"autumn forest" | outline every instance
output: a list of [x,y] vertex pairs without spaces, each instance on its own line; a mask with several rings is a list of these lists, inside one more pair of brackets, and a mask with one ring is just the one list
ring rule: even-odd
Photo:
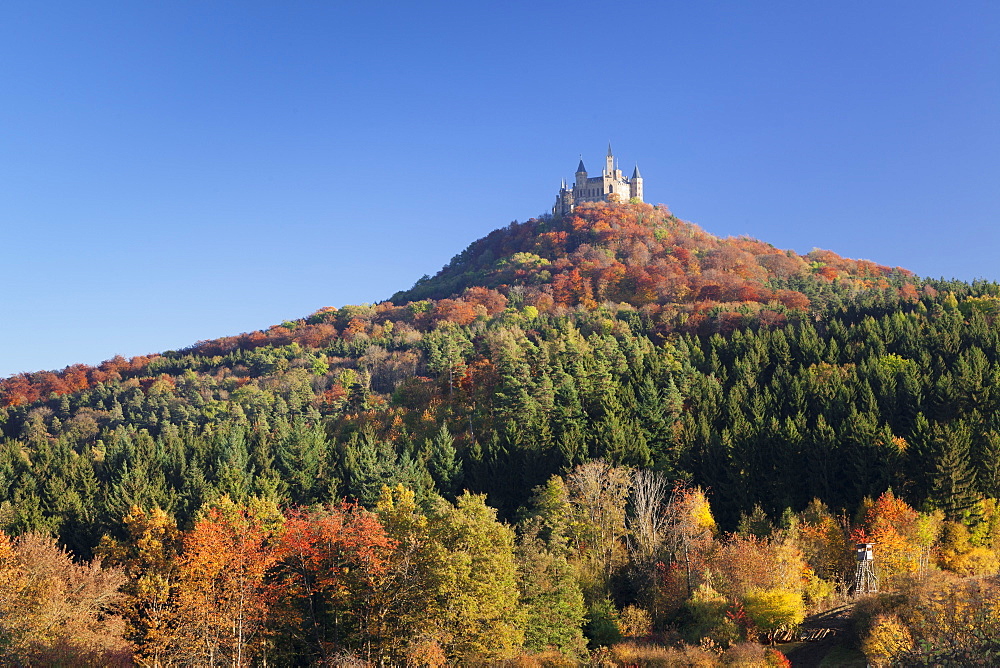
[[[546,666],[603,665],[790,666],[780,643],[810,615],[851,602],[853,631],[843,643],[872,665],[933,665],[1000,656],[1000,483],[1000,285],[919,278],[908,271],[817,249],[803,256],[751,238],[718,238],[658,207],[637,202],[582,204],[571,214],[512,223],[473,243],[439,272],[379,303],[323,308],[301,319],[179,350],[0,379],[0,662],[11,665]],[[856,542],[875,543],[881,595],[858,598],[853,590]]]

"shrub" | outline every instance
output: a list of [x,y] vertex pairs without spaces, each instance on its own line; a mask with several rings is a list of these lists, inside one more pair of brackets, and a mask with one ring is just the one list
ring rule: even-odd
[[438,668],[447,665],[447,658],[441,645],[435,639],[422,639],[411,644],[408,649],[406,655],[406,666],[425,668]]
[[874,597],[859,602],[855,609],[855,620],[866,652],[876,662],[910,665],[1000,665],[1000,584],[986,579],[962,579],[945,572],[938,572],[920,580],[902,580],[899,593]]
[[802,622],[804,618],[804,608],[802,598],[799,594],[779,589],[754,590],[747,593],[743,598],[743,605],[747,614],[759,630],[770,634],[780,628],[794,626]]
[[973,547],[962,553],[943,555],[941,560],[943,566],[961,576],[979,576],[996,574],[1000,566],[997,556],[993,551],[985,547]]
[[703,584],[696,589],[686,604],[686,610],[690,616],[690,621],[683,630],[685,640],[692,643],[698,643],[706,638],[722,646],[726,646],[740,638],[740,632],[736,624],[727,614],[729,610],[729,602],[709,585]]
[[[714,668],[720,665],[718,655],[709,650],[688,645],[683,645],[677,648],[665,647],[661,645],[653,645],[628,642],[614,645],[604,658],[610,659],[611,665],[644,668],[683,666],[693,668]],[[591,665],[608,665],[608,663],[601,663],[597,664],[592,662]]]
[[748,642],[731,646],[721,657],[722,665],[727,666],[743,668],[790,668],[790,662],[784,654],[773,648],[766,648],[758,643]]
[[629,605],[622,612],[620,616],[620,631],[625,637],[636,638],[640,638],[648,636],[652,633],[652,621],[650,613],[643,609],[633,605]]
[[913,639],[907,627],[896,615],[888,614],[882,614],[875,617],[869,631],[863,639],[861,645],[861,649],[874,666],[878,667],[889,665],[893,659],[910,649],[913,644]]

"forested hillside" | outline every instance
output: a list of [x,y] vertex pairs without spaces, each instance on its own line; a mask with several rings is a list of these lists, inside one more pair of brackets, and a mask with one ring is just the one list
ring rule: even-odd
[[[801,618],[800,610],[846,585],[852,538],[871,538],[885,510],[913,517],[898,539],[913,549],[886,577],[924,570],[934,563],[964,573],[996,570],[996,499],[1000,494],[1000,286],[921,279],[906,271],[817,250],[803,256],[748,238],[720,239],[672,216],[665,208],[635,203],[582,205],[571,217],[513,223],[472,244],[436,275],[382,303],[331,308],[260,331],[196,344],[184,350],[0,380],[0,528],[11,538],[0,549],[9,573],[28,573],[24,544],[58,553],[41,535],[52,535],[79,560],[99,555],[123,583],[124,598],[106,608],[122,619],[114,656],[197,662],[195,646],[242,647],[239,662],[328,660],[338,652],[434,666],[434,661],[549,651],[581,659],[590,647],[674,631],[697,645],[699,623],[720,648]],[[212,570],[199,560],[224,545],[247,561],[245,587],[271,587],[256,607],[258,625],[234,642],[197,626],[198,612],[211,607],[194,584]],[[738,565],[753,549],[792,568],[767,579]],[[659,531],[641,529],[642,489],[655,488],[647,515],[668,519]],[[477,561],[494,579],[489,592],[458,564]],[[458,591],[471,597],[464,613],[442,603]],[[183,648],[164,639],[182,630],[201,640]],[[557,621],[538,617],[555,600],[561,608]],[[764,612],[774,607],[792,612],[778,624]],[[591,489],[596,465],[611,488]],[[363,590],[387,597],[359,599]]]

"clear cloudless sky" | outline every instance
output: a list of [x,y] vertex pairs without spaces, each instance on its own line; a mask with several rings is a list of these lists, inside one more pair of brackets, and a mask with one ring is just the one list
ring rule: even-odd
[[638,161],[649,200],[721,236],[746,234],[801,253],[819,247],[936,277],[1000,280],[1000,4],[996,0],[790,1],[535,2],[273,0],[136,2],[6,0],[0,7],[0,235],[3,283],[0,375],[181,348],[200,340],[258,329],[329,306],[380,301],[438,269],[470,242],[497,227],[548,211],[561,178],[572,178],[580,153],[591,172],[599,172],[609,139],[626,172]]

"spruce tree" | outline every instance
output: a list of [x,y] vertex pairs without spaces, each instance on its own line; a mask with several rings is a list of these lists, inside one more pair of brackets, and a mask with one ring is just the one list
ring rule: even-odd
[[442,421],[440,428],[434,438],[427,441],[427,448],[429,455],[427,462],[427,467],[436,482],[438,490],[448,498],[454,498],[454,494],[457,488],[461,483],[461,462],[458,458],[453,439],[446,422]]
[[978,499],[975,476],[970,459],[971,432],[966,424],[959,422],[945,428],[941,428],[935,440],[938,452],[932,477],[931,500],[936,507],[944,512],[948,521],[960,521],[965,513],[974,507]]
[[981,494],[990,498],[1000,498],[1000,433],[991,429],[981,436],[979,440],[979,446],[976,450],[978,454],[976,465],[978,489]]

